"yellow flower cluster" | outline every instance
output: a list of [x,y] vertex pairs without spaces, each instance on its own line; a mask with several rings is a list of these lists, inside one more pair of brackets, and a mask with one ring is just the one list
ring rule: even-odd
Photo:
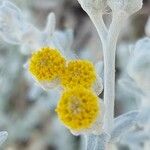
[[96,73],[93,64],[86,60],[72,60],[68,62],[67,63],[64,57],[63,57],[57,49],[55,49],[48,47],[44,47],[34,53],[29,61],[29,72],[33,75],[35,79],[41,82],[42,81],[46,81],[50,82],[59,79],[61,84],[64,89],[63,93],[57,106],[56,111],[60,120],[66,125],[69,129],[77,131],[84,129],[90,128],[94,122],[95,122],[100,110],[100,105],[99,100],[97,96],[93,91],[91,87],[93,87],[92,86],[96,80]]
[[72,130],[76,130],[76,131],[88,128],[95,122],[99,112],[99,101],[97,96],[90,90],[86,89],[82,87],[75,87],[75,88],[68,90],[65,91],[61,97],[56,110],[60,119],[66,126]]
[[57,49],[49,48],[50,47],[45,47],[32,54],[32,56],[29,62],[29,70],[32,75],[39,81],[51,81],[55,79],[59,78],[59,76],[61,76],[65,69],[65,60],[62,56]]
[[96,79],[96,75],[93,64],[88,61],[84,60],[73,60],[69,62],[63,75],[62,76],[62,85],[66,88],[72,88],[76,86],[81,86],[86,88],[90,88],[95,81]]

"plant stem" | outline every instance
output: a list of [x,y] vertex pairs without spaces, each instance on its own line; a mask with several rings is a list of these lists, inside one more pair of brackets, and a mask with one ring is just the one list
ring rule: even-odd
[[124,20],[124,15],[120,14],[119,15],[119,11],[118,13],[114,13],[113,16],[112,22],[109,29],[107,40],[107,45],[106,43],[103,47],[104,63],[104,101],[106,110],[104,120],[104,130],[109,134],[110,134],[113,127],[114,117],[114,112],[115,94],[115,61],[116,47],[119,34],[120,31]]
[[86,150],[95,150],[95,145],[97,138],[97,136],[95,135],[86,135],[85,139],[86,137],[86,141],[87,145],[86,146]]
[[114,113],[115,94],[115,61],[116,47],[119,34],[120,31],[124,20],[125,20],[125,16],[123,13],[119,13],[119,12],[113,14],[113,18],[108,32],[107,33],[107,29],[103,21],[102,14],[95,11],[91,11],[93,12],[88,13],[95,26],[97,30],[102,43],[103,48],[104,62],[104,101],[106,110],[105,114],[104,123],[104,128],[105,132],[110,133],[113,127]]
[[107,31],[108,32],[103,20],[102,16],[102,12],[93,11],[90,13],[88,13],[89,16],[95,26],[99,36],[102,43],[102,46],[106,44],[107,35]]
[[92,13],[88,13],[96,28],[98,32],[100,38],[102,42],[104,59],[104,100],[106,113],[105,111],[104,126],[104,128],[105,132],[110,133],[113,127],[114,113],[115,94],[115,61],[116,47],[117,41],[123,22],[125,19],[125,15],[121,13],[113,13],[113,18],[108,33],[106,27],[103,21],[102,14],[99,13],[95,11]]
[[[114,121],[114,112],[115,94],[115,63],[116,47],[119,34],[120,31],[125,19],[126,15],[127,14],[119,13],[120,12],[113,13],[113,15],[112,22],[110,26],[109,31],[107,31],[107,29],[103,21],[102,14],[97,13],[99,12],[94,12],[92,13],[88,13],[95,26],[97,30],[102,43],[103,48],[104,66],[104,96],[105,110],[104,125],[103,127],[106,133],[110,135],[113,127]],[[108,143],[106,143],[102,146],[111,148],[113,146]],[[100,144],[98,141],[97,146],[98,150],[100,145]]]

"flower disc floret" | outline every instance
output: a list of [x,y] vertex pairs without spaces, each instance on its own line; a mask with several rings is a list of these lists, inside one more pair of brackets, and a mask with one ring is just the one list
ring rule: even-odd
[[31,59],[29,61],[29,72],[39,81],[51,81],[59,78],[60,75],[64,72],[65,66],[65,60],[57,49],[52,48],[48,47],[44,47],[37,51],[38,52],[33,53]]
[[93,65],[90,61],[84,60],[73,60],[69,62],[68,63],[68,64],[64,73],[62,76],[62,85],[66,88],[72,88],[77,86],[81,86],[86,88],[90,88],[95,82],[96,78],[96,73]]
[[58,114],[59,119],[63,122],[63,124],[71,130],[79,131],[83,129],[83,130],[91,127],[95,122],[99,114],[100,110],[100,106],[98,97],[97,97],[93,91],[81,87],[77,87],[72,89],[64,91],[58,104],[56,111]]

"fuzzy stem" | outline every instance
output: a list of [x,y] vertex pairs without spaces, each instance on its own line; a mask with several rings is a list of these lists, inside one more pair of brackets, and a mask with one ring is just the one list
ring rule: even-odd
[[[103,126],[106,133],[110,134],[113,127],[114,121],[114,112],[115,94],[115,59],[116,47],[119,34],[120,31],[126,16],[126,14],[117,12],[118,13],[113,13],[113,18],[108,33],[106,27],[103,21],[102,14],[97,13],[99,12],[95,12],[93,13],[88,13],[96,28],[98,32],[100,38],[102,42],[104,59],[104,95],[105,111],[106,109],[104,120],[104,126]],[[110,146],[108,142],[105,146]],[[99,143],[96,144],[99,145]]]
[[96,12],[90,13],[88,13],[96,28],[98,32],[100,38],[102,42],[104,59],[104,101],[106,110],[105,114],[104,125],[105,132],[110,133],[113,127],[114,111],[115,92],[115,57],[117,40],[119,35],[120,30],[122,26],[125,15],[121,13],[114,13],[113,15],[113,19],[108,32],[107,31],[106,27],[103,21],[102,14],[95,11]]
[[86,140],[86,150],[95,150],[95,145],[97,138],[97,136],[95,135],[87,135],[85,136]]
[[104,101],[106,109],[104,121],[104,129],[108,134],[111,133],[112,127],[113,129],[114,119],[114,112],[115,94],[115,61],[116,47],[119,34],[120,31],[123,24],[124,18],[125,17],[123,14],[115,13],[114,12],[112,22],[109,29],[107,40],[107,44],[104,45],[103,53],[104,57]]
[[95,26],[99,36],[102,43],[102,46],[106,44],[107,34],[108,32],[105,24],[104,23],[102,16],[102,12],[92,11],[93,12],[89,13],[88,14],[94,25]]

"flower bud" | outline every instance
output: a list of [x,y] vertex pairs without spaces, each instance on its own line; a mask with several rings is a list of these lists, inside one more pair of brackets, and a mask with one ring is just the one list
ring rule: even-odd
[[48,47],[44,47],[38,50],[39,51],[34,52],[29,60],[29,64],[28,68],[29,72],[37,82],[38,83],[44,88],[46,89],[53,88],[58,85],[60,81],[60,77],[63,73],[65,69],[65,59],[58,50],[53,48]]
[[75,135],[83,134],[88,133],[86,134],[91,133],[97,135],[101,133],[102,132],[102,128],[104,112],[104,106],[102,102],[92,90],[86,89],[82,87],[78,86],[79,87],[75,87],[72,89],[65,90],[61,97],[61,98],[57,106],[56,111],[60,120],[66,127],[70,129],[71,132]]

